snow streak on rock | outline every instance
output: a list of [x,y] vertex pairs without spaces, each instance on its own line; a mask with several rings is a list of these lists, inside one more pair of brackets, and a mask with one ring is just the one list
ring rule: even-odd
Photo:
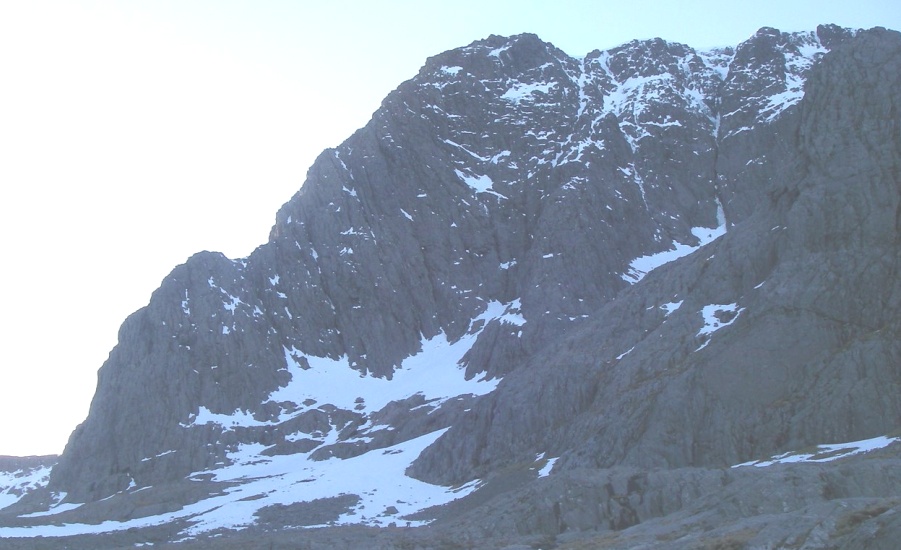
[[732,466],[734,468],[751,466],[758,467],[765,467],[777,464],[798,463],[824,463],[859,454],[865,453],[884,448],[901,440],[901,437],[880,436],[872,439],[835,444],[824,444],[815,446],[815,451],[793,451],[774,456],[767,459],[746,462]]
[[621,274],[622,279],[632,284],[639,282],[649,273],[657,268],[694,252],[704,246],[712,242],[726,233],[725,224],[715,228],[692,228],[691,232],[699,240],[697,245],[688,245],[673,241],[670,249],[650,255],[636,258],[630,262],[628,272]]

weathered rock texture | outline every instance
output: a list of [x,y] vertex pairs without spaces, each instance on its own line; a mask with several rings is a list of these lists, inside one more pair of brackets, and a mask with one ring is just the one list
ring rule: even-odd
[[[270,455],[315,451],[320,458],[352,456],[445,427],[451,428],[414,463],[409,474],[439,484],[503,477],[540,454],[558,458],[552,476],[517,484],[455,524],[469,536],[553,537],[572,531],[622,529],[690,508],[689,532],[706,510],[721,518],[763,517],[775,505],[818,513],[844,491],[841,470],[774,470],[772,479],[806,488],[776,501],[753,475],[716,468],[817,443],[854,440],[889,433],[901,424],[901,278],[899,274],[901,214],[901,36],[883,29],[855,32],[824,25],[815,32],[788,34],[766,27],[738,47],[706,52],[660,40],[638,41],[576,59],[531,35],[489,38],[429,59],[418,75],[389,95],[368,125],[315,161],[301,190],[278,212],[269,242],[241,261],[204,251],[171,272],[146,307],[127,318],[101,375],[88,418],[73,434],[50,480],[49,491],[65,491],[73,502],[96,501],[129,487],[173,483],[220,462],[236,443],[264,443]],[[343,357],[364,376],[388,377],[428,339],[443,334],[452,342],[467,333],[491,301],[510,305],[524,324],[490,320],[465,359],[466,375],[503,379],[494,393],[423,411],[415,397],[369,413],[317,405],[279,424],[281,412],[306,406],[268,399],[290,380],[285,361]],[[848,497],[870,498],[860,517],[828,532],[853,539],[858,525],[898,505],[871,490],[848,490]],[[637,259],[672,249],[697,247],[719,228],[727,233],[696,252],[646,274]],[[266,425],[227,430],[214,423],[191,423],[202,410],[222,414],[243,413]],[[344,442],[367,422],[393,427],[364,444]],[[854,478],[897,477],[897,458],[887,458],[879,474],[857,465]],[[767,538],[764,519],[738,535],[742,544]],[[657,541],[684,536],[660,527]],[[332,429],[342,432],[336,444],[320,436]],[[287,509],[269,509],[266,522],[276,521]],[[299,430],[309,439],[285,439]]]
[[[899,210],[899,96],[893,87],[901,74],[898,34],[875,31],[863,34],[828,57],[810,72],[805,99],[776,123],[760,127],[750,135],[763,144],[775,144],[779,171],[768,156],[750,158],[740,179],[724,166],[725,177],[753,189],[736,191],[736,196],[753,193],[759,199],[747,217],[735,221],[727,235],[677,264],[650,274],[641,284],[623,291],[577,329],[533,356],[525,367],[514,372],[419,460],[416,472],[435,480],[454,481],[542,452],[564,457],[561,465],[605,467],[624,463],[644,467],[721,466],[825,441],[846,441],[884,434],[896,428],[901,418],[898,365],[901,360]],[[723,329],[705,335],[703,310],[712,304],[735,305]],[[726,138],[721,145],[725,158],[739,154]],[[663,304],[682,302],[677,310],[667,314]],[[761,175],[751,172],[758,162],[764,165]]]

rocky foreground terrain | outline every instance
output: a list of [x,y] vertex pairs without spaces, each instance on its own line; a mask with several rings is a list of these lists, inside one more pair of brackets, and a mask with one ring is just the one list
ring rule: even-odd
[[901,537],[901,277],[901,34],[880,28],[862,31],[822,26],[811,32],[787,33],[766,27],[736,47],[705,51],[660,40],[637,41],[575,59],[535,36],[493,37],[429,58],[419,74],[389,95],[366,126],[316,160],[299,192],[279,210],[269,241],[243,260],[203,251],[174,269],[144,307],[124,321],[117,346],[101,369],[92,408],[59,458],[0,460],[0,541],[4,548],[114,548],[139,546],[201,548],[894,548]]

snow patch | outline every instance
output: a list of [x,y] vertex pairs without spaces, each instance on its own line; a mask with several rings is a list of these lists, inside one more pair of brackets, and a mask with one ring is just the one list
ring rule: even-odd
[[621,278],[631,284],[635,284],[644,278],[647,274],[661,266],[688,255],[722,236],[726,233],[726,223],[722,224],[715,228],[696,227],[691,229],[692,234],[698,239],[699,244],[694,246],[683,244],[674,240],[670,249],[657,253],[636,258],[630,262],[629,267],[626,273],[621,274]]
[[447,144],[459,149],[474,158],[484,162],[492,161],[492,157],[486,157],[478,154],[472,151],[468,148],[451,140],[447,139],[443,139],[442,141]]
[[51,506],[48,510],[44,511],[35,512],[18,516],[18,517],[23,518],[43,517],[46,516],[55,515],[67,511],[76,509],[84,505],[82,503],[66,503],[62,504],[58,504]]
[[799,37],[801,42],[797,48],[797,52],[788,51],[784,54],[785,64],[784,82],[785,86],[784,91],[769,96],[766,101],[757,118],[763,122],[772,122],[786,109],[798,103],[804,96],[804,85],[809,69],[828,51],[820,42],[815,32],[809,32]]
[[52,467],[46,466],[42,466],[37,468],[23,469],[12,471],[0,471],[0,510],[16,503],[26,494],[40,487],[45,486],[48,481]]
[[730,304],[712,304],[704,306],[700,312],[704,321],[704,325],[697,334],[697,336],[705,339],[704,343],[694,351],[699,351],[707,346],[710,342],[710,335],[717,331],[734,323],[745,308],[738,308],[736,303]]
[[539,470],[538,475],[539,478],[546,477],[550,474],[555,464],[559,457],[558,457],[548,459],[546,464]]
[[537,93],[548,94],[552,88],[556,87],[557,83],[516,83],[501,96],[502,99],[518,104],[523,101],[531,98],[533,94]]
[[521,299],[516,299],[506,306],[497,302],[492,302],[499,305],[494,307],[504,307],[503,313],[496,317],[500,322],[520,326],[524,325],[526,321],[521,312]]
[[258,421],[249,413],[242,410],[236,409],[232,412],[227,414],[219,413],[214,413],[204,406],[200,406],[198,412],[190,425],[182,424],[182,427],[198,426],[208,424],[217,424],[227,430],[230,430],[236,427],[244,427],[271,425],[275,422],[264,422]]
[[517,299],[505,304],[494,301],[487,304],[485,311],[474,319],[467,334],[451,343],[443,333],[429,339],[423,339],[419,352],[405,359],[395,371],[391,380],[364,375],[352,368],[346,355],[336,359],[308,355],[293,347],[283,347],[286,369],[292,377],[288,384],[272,392],[266,401],[277,403],[290,402],[299,407],[295,412],[281,415],[270,421],[258,421],[247,411],[237,410],[227,413],[214,413],[202,405],[191,422],[181,424],[186,428],[208,424],[217,424],[227,430],[242,427],[275,425],[294,418],[308,408],[303,403],[313,399],[316,407],[328,404],[347,410],[355,410],[364,414],[379,410],[392,401],[402,400],[420,393],[426,400],[446,400],[462,395],[484,395],[494,390],[499,380],[466,379],[462,359],[472,346],[487,323],[493,320],[521,327],[526,321],[521,312],[521,301]]
[[899,441],[901,437],[880,436],[875,438],[847,443],[818,445],[813,452],[789,452],[774,456],[767,459],[747,462],[731,466],[735,468],[748,466],[765,467],[776,464],[793,463],[823,463],[854,455],[865,453],[884,448],[893,443]]
[[492,189],[493,183],[490,177],[485,175],[477,176],[468,175],[459,170],[455,170],[456,175],[470,187],[478,193],[486,192]]
[[456,175],[465,183],[477,193],[485,193],[490,194],[502,199],[507,199],[507,197],[497,192],[492,189],[493,183],[492,179],[486,175],[477,176],[469,175],[459,170],[455,169]]
[[[255,521],[254,512],[266,506],[303,502],[349,494],[359,496],[360,500],[333,524],[363,524],[373,526],[384,526],[427,507],[446,503],[466,495],[476,488],[474,483],[454,489],[425,483],[406,476],[405,471],[422,452],[447,430],[443,429],[384,449],[380,449],[346,460],[309,461],[305,455],[268,457],[257,455],[257,446],[243,446],[229,458],[236,459],[236,464],[217,473],[216,481],[249,480],[225,495],[199,503],[204,510],[186,534],[192,535],[223,528],[252,525]],[[247,497],[263,495],[255,500],[241,500]],[[425,521],[413,521],[410,525],[423,525]]]
[[432,485],[406,476],[405,471],[422,452],[447,430],[442,429],[387,448],[374,450],[359,456],[343,460],[335,458],[322,461],[311,461],[307,453],[269,457],[258,454],[264,447],[258,444],[238,446],[229,456],[233,464],[216,470],[199,472],[213,477],[215,481],[237,483],[220,494],[167,513],[120,522],[108,521],[96,525],[82,524],[47,525],[28,527],[0,527],[0,537],[56,537],[109,532],[159,525],[185,518],[192,525],[182,532],[188,537],[218,529],[239,529],[256,523],[256,512],[268,506],[290,504],[346,495],[358,495],[359,501],[330,525],[357,524],[380,526],[401,522],[411,525],[424,525],[428,521],[406,521],[401,518],[432,506],[441,505],[467,495],[477,488],[478,480],[459,487]]
[[169,450],[158,454],[153,457],[148,457],[144,458],[140,461],[145,462],[152,460],[154,458],[159,458],[163,456],[177,452],[177,450]]
[[704,325],[697,334],[697,336],[702,336],[710,334],[732,324],[738,317],[745,308],[739,308],[735,302],[730,304],[711,304],[703,307],[700,313],[704,320]]
[[494,57],[498,57],[499,59],[500,54],[509,49],[510,48],[509,44],[492,50],[488,53],[488,56]]
[[698,52],[699,57],[707,68],[714,72],[718,76],[720,81],[725,81],[729,71],[735,53],[730,54],[726,48],[717,48],[709,51]]
[[511,151],[507,150],[504,150],[490,158],[490,162],[494,164],[498,164],[498,163],[501,159],[505,157],[509,157],[511,155]]
[[234,315],[236,309],[238,305],[243,303],[241,299],[238,297],[231,295],[223,290],[221,291],[229,297],[229,301],[223,303],[223,307]]
[[183,312],[186,316],[189,316],[191,311],[189,305],[190,303],[188,294],[188,290],[186,288],[185,293],[185,297],[183,301],[182,299],[181,305]]
[[684,302],[681,300],[677,302],[669,302],[661,305],[660,308],[664,310],[666,316],[668,316],[679,309]]

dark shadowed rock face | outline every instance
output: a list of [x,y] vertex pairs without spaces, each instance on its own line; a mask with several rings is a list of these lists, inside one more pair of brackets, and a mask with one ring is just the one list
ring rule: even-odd
[[[310,460],[349,459],[449,427],[407,470],[416,478],[444,485],[491,477],[541,456],[556,457],[555,473],[613,467],[650,468],[720,467],[816,443],[851,440],[889,433],[901,419],[899,231],[901,147],[901,37],[881,29],[857,33],[824,25],[815,32],[788,34],[766,27],[739,46],[705,52],[656,39],[573,58],[532,35],[489,38],[429,59],[419,73],[388,96],[368,124],[338,147],[320,154],[300,191],[279,210],[268,242],[240,261],[203,251],[172,271],[145,307],[128,318],[101,373],[88,419],[73,433],[47,488],[73,502],[93,501],[136,487],[171,484],[227,461],[238,445],[258,445],[261,457],[310,453]],[[328,364],[359,373],[347,380],[402,379],[412,368],[408,360],[436,342],[466,344],[458,378],[502,380],[494,391],[456,391],[437,399],[415,389],[381,401],[369,395],[345,403],[313,383]],[[610,509],[596,517],[535,522],[608,523],[611,529],[627,528],[643,518]],[[721,472],[671,474],[698,487],[723,486]],[[347,495],[324,498],[330,519],[360,499]],[[266,507],[267,523],[300,508]],[[514,531],[538,507],[510,518]],[[575,472],[554,491],[581,484]],[[662,473],[653,489],[666,492]]]

